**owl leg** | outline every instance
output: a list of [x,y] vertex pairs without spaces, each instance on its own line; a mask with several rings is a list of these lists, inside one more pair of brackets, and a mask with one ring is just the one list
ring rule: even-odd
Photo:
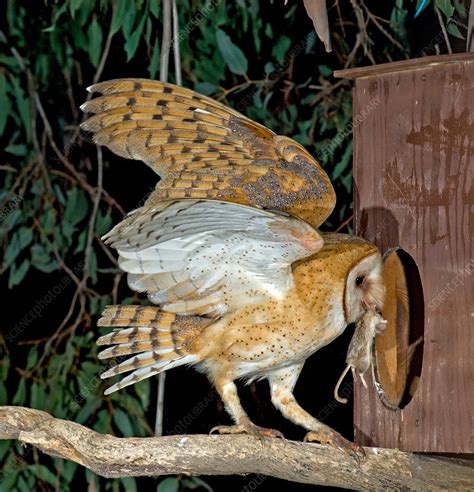
[[305,441],[317,441],[321,443],[326,443],[350,453],[352,455],[358,459],[357,453],[364,453],[362,448],[356,444],[349,441],[330,427],[322,423],[312,416],[301,407],[296,400],[293,394],[293,390],[302,368],[304,364],[299,364],[291,367],[275,371],[268,377],[270,385],[272,404],[289,420],[298,425],[303,427],[309,431],[305,437]]
[[210,433],[217,432],[224,434],[235,434],[244,433],[253,435],[261,439],[264,437],[277,437],[284,438],[283,434],[279,431],[258,426],[252,422],[242,407],[237,393],[237,389],[233,381],[223,380],[216,381],[216,388],[220,395],[227,411],[230,415],[236,424],[232,426],[217,426],[211,429]]

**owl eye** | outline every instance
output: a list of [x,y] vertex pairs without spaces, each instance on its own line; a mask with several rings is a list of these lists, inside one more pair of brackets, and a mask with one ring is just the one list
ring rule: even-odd
[[357,286],[361,286],[363,284],[365,277],[363,276],[358,276],[356,279],[356,284]]

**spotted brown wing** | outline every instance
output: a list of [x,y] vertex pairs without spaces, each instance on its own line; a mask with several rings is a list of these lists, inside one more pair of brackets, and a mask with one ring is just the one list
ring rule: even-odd
[[142,79],[119,79],[93,85],[89,90],[103,95],[85,103],[82,108],[85,112],[94,113],[81,127],[91,132],[96,143],[107,147],[119,155],[127,158],[143,160],[162,177],[147,203],[150,207],[164,200],[186,198],[214,199],[287,212],[317,227],[328,217],[335,205],[335,193],[327,175],[316,160],[297,142],[287,137],[275,135],[272,131],[214,100],[187,89],[170,84]]

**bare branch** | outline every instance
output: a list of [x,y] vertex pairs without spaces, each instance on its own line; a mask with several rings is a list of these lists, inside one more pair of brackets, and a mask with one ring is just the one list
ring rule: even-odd
[[85,252],[82,285],[85,286],[89,275],[89,271],[90,257],[93,249],[92,245],[95,234],[95,226],[103,189],[103,165],[102,150],[100,146],[97,146],[97,165],[98,169],[97,174],[97,183],[96,192],[93,205],[93,208],[89,222],[87,240],[85,250]]
[[372,13],[367,7],[362,0],[361,4],[365,11],[368,17],[375,25],[384,36],[404,54],[406,50],[401,43],[396,40],[382,25],[379,21],[380,18]]
[[201,475],[263,474],[291,481],[361,490],[470,490],[474,481],[474,463],[463,460],[416,455],[395,450],[375,448],[366,448],[367,458],[358,466],[353,458],[341,451],[327,446],[275,439],[266,439],[263,443],[251,436],[208,436],[204,435],[170,436],[156,438],[120,438],[101,434],[73,422],[57,419],[45,412],[21,407],[0,407],[0,439],[16,439],[32,445],[49,455],[74,461],[105,477],[148,476],[179,473]]
[[436,12],[441,29],[443,34],[448,51],[449,55],[453,53],[446,28],[440,11],[438,7],[434,5],[435,12]]
[[172,5],[171,0],[163,0],[163,30],[161,47],[160,66],[160,80],[165,82],[169,81],[168,80],[169,59],[172,35]]
[[176,3],[176,0],[172,0],[172,13],[173,35],[173,51],[174,57],[175,77],[175,81],[177,85],[182,85],[181,57],[180,54],[179,31],[179,22],[178,11]]
[[[172,33],[174,25],[172,19],[173,13],[172,4],[172,0],[163,0],[163,29],[160,60],[160,81],[168,82],[170,49],[172,41]],[[166,372],[161,372],[158,377],[158,384],[157,403],[155,419],[155,436],[161,436],[163,432],[164,400],[166,376]],[[176,46],[174,46],[175,60],[176,62]]]

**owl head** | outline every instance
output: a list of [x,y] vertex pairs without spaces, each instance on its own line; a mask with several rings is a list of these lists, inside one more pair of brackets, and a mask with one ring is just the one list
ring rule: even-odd
[[376,251],[362,258],[348,271],[345,284],[344,309],[347,323],[354,323],[358,321],[366,310],[380,310],[383,306],[385,290],[382,277],[382,260],[380,252]]
[[293,271],[297,283],[304,292],[308,293],[306,301],[311,305],[315,314],[324,315],[328,308],[336,306],[343,309],[346,324],[357,322],[366,310],[381,310],[383,303],[385,290],[382,278],[382,258],[376,246],[361,238],[346,234],[322,233],[324,244],[320,251],[307,260],[298,263]]

